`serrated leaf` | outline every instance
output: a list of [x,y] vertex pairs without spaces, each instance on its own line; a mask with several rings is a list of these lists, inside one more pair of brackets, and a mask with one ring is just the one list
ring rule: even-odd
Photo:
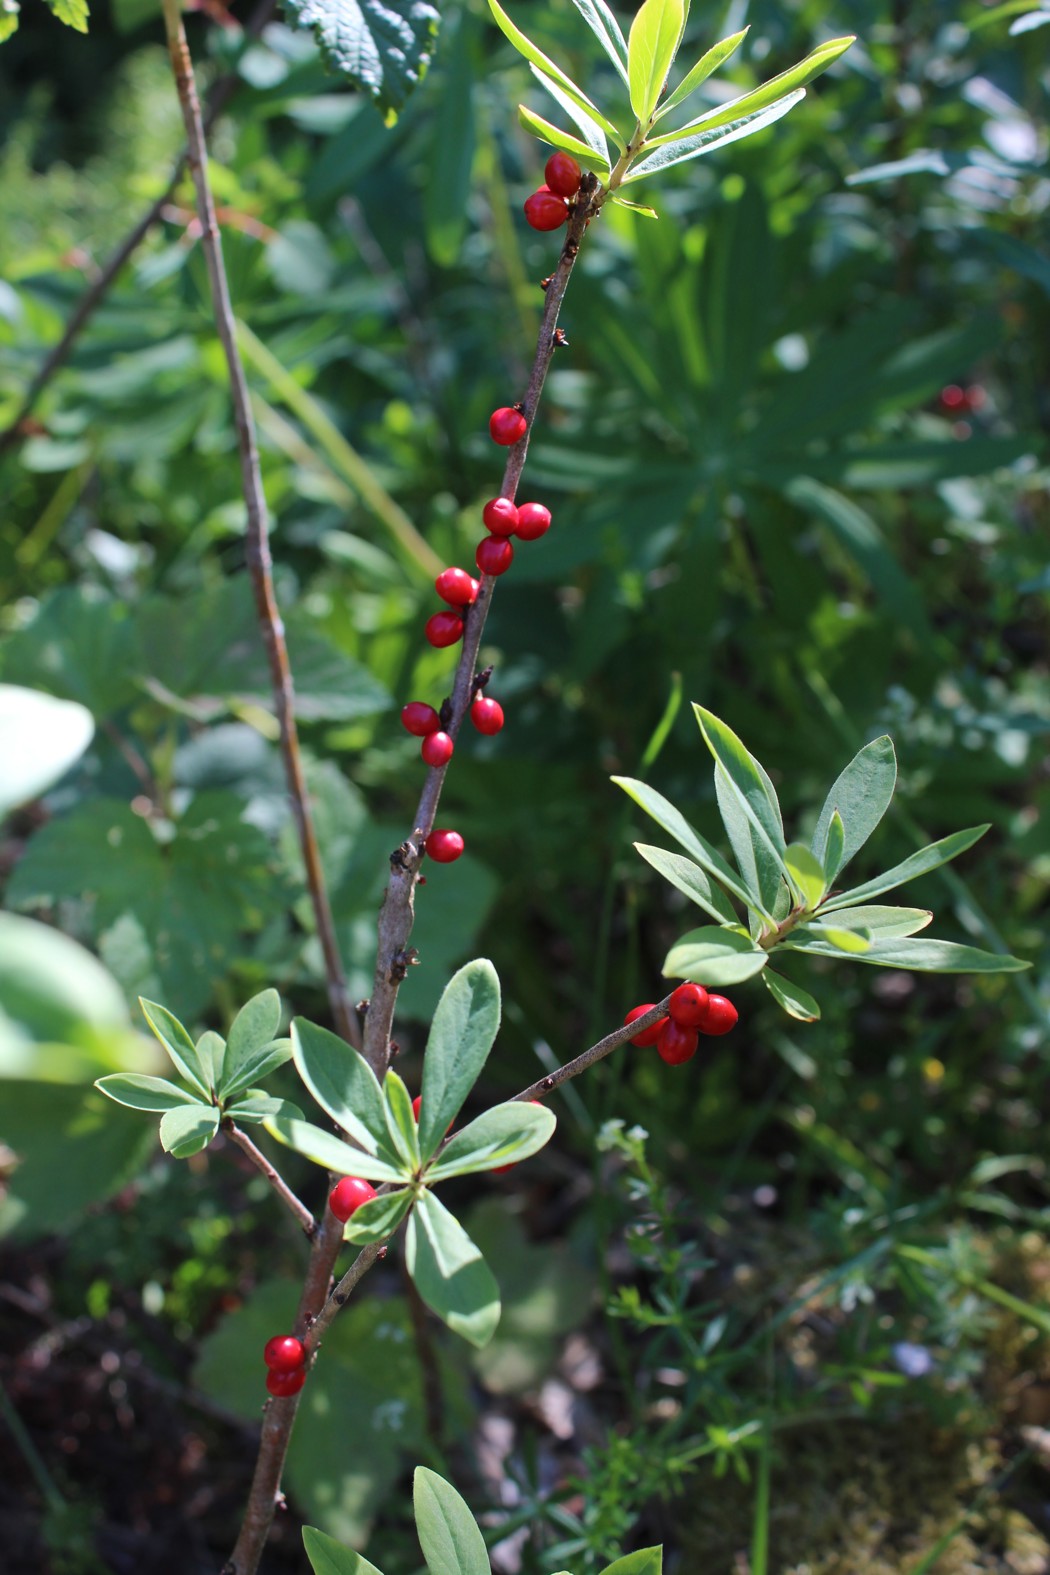
[[440,18],[439,11],[425,0],[286,0],[283,13],[293,26],[312,31],[328,66],[349,78],[371,97],[389,125],[393,122],[414,87],[421,81],[429,64]]
[[452,1176],[489,1170],[528,1158],[548,1142],[556,1128],[556,1117],[546,1106],[518,1101],[509,1101],[491,1108],[478,1117],[451,1138],[427,1171],[427,1183],[448,1179]]
[[[824,867],[830,880],[859,851],[886,814],[892,799],[897,779],[897,763],[892,741],[886,734],[864,746],[843,770],[829,792],[817,822],[812,841],[813,852]],[[828,839],[832,815],[837,809],[843,824],[843,849],[838,863],[831,869],[828,858]]]
[[880,895],[941,866],[968,850],[990,829],[990,822],[952,834],[927,846],[884,873],[849,891],[834,894],[820,909],[823,914],[854,905],[869,898]]
[[616,18],[604,0],[572,0],[617,71],[625,86],[629,86],[629,79],[627,70],[628,46]]
[[737,49],[748,33],[749,27],[745,28],[721,41],[708,50],[687,74],[679,85],[660,106],[655,117],[656,122],[680,104],[698,87],[714,73]]
[[500,1025],[501,1008],[499,980],[491,961],[479,958],[458,971],[444,991],[433,1018],[424,1057],[419,1127],[419,1146],[424,1163],[436,1152],[486,1063]]
[[725,859],[698,833],[689,824],[677,809],[663,795],[643,782],[627,777],[614,776],[610,779],[619,786],[687,851],[700,866],[731,894],[770,923],[774,922],[771,915],[760,904]]
[[210,1108],[196,1095],[179,1088],[165,1079],[139,1074],[112,1074],[97,1079],[94,1086],[112,1100],[127,1107],[143,1111],[160,1112],[188,1105]]
[[87,33],[89,12],[86,0],[47,0],[48,5],[57,19],[73,29],[82,33]]
[[736,931],[708,926],[687,933],[672,947],[665,960],[662,971],[665,977],[683,978],[700,984],[721,986],[742,982],[760,972],[769,962],[768,953],[755,945],[750,939]]
[[374,1244],[383,1241],[393,1234],[412,1207],[418,1195],[410,1188],[406,1187],[385,1194],[381,1194],[358,1207],[345,1227],[344,1239],[358,1245]]
[[761,979],[776,1001],[788,1015],[800,1021],[811,1022],[819,1020],[821,1015],[819,1004],[814,997],[793,982],[776,973],[768,967],[762,972]]
[[140,997],[139,1004],[150,1027],[183,1077],[203,1095],[210,1098],[211,1088],[206,1069],[202,1065],[193,1041],[183,1024],[163,1006]]
[[176,1158],[185,1158],[202,1150],[214,1137],[218,1129],[219,1115],[217,1108],[196,1103],[191,1106],[182,1106],[167,1110],[160,1120],[160,1140],[164,1149]]
[[499,1289],[480,1252],[456,1219],[430,1191],[425,1191],[413,1211],[406,1231],[405,1262],[422,1299],[452,1330],[480,1349],[489,1342],[498,1324],[500,1313]]
[[576,137],[562,131],[530,110],[523,104],[518,105],[519,120],[524,128],[542,141],[554,147],[590,164],[603,176],[608,176],[610,168],[607,158],[600,158],[593,148]]
[[497,25],[518,52],[545,75],[554,81],[569,97],[595,121],[619,149],[623,152],[624,144],[618,130],[567,74],[543,53],[512,21],[497,0],[487,0]]
[[802,898],[807,909],[813,909],[817,907],[825,891],[827,882],[823,865],[808,847],[800,843],[792,843],[786,849],[785,860],[790,878]]
[[266,1120],[267,1130],[280,1142],[333,1172],[362,1178],[369,1181],[403,1183],[410,1175],[410,1168],[352,1147],[340,1139],[309,1122],[278,1116]]
[[589,151],[586,156],[589,163],[597,161],[596,167],[601,164],[607,172],[611,165],[607,139],[600,125],[552,80],[533,64],[530,69],[535,78],[560,106],[576,127]]
[[737,916],[730,903],[721,890],[695,862],[680,855],[649,845],[634,843],[637,852],[659,873],[718,923],[736,924]]
[[362,1556],[316,1528],[306,1526],[302,1531],[304,1547],[315,1575],[383,1575],[379,1570]]
[[416,1121],[412,1106],[412,1098],[404,1082],[396,1072],[388,1068],[382,1085],[387,1126],[391,1143],[411,1173],[420,1167],[420,1148]]
[[417,1534],[431,1575],[490,1575],[491,1567],[483,1536],[465,1501],[451,1485],[436,1473],[424,1467],[417,1467],[414,1474],[413,1495]]
[[368,1153],[380,1157],[393,1166],[398,1164],[397,1151],[391,1143],[387,1128],[385,1106],[381,1087],[369,1065],[359,1053],[332,1032],[298,1017],[291,1026],[293,1054],[297,1070],[309,1091],[334,1122]]
[[631,167],[624,179],[625,185],[655,172],[698,157],[764,130],[788,113],[805,95],[805,89],[799,89],[769,107],[721,129],[702,130],[682,139],[676,138],[652,139],[659,144],[653,152]]
[[653,114],[662,92],[681,37],[685,19],[683,0],[645,0],[633,19],[628,38],[628,74],[631,106],[640,123],[645,127]]

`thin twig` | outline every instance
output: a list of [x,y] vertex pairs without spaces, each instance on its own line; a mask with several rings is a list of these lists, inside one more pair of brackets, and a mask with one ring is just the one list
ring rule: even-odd
[[317,1228],[315,1218],[309,1209],[290,1188],[267,1158],[248,1136],[230,1117],[222,1122],[224,1133],[240,1148],[264,1176],[277,1195],[293,1215],[307,1237],[312,1240]]
[[670,995],[645,1014],[611,1032],[575,1058],[539,1080],[513,1097],[514,1101],[540,1100],[559,1086],[581,1074],[620,1046],[626,1043],[666,1015],[670,999]]

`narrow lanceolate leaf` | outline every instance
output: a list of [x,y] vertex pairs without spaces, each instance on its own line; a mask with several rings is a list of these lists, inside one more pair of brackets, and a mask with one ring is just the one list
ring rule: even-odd
[[284,14],[294,27],[311,29],[328,65],[348,78],[371,98],[389,124],[394,121],[412,89],[422,80],[429,63],[439,20],[439,11],[425,0],[337,0],[286,0]]
[[884,893],[924,874],[931,872],[969,849],[990,829],[990,822],[950,835],[920,850],[886,872],[851,890],[835,894],[821,906],[822,914],[853,905]]
[[929,910],[888,905],[863,904],[855,906],[834,909],[834,926],[849,929],[861,929],[870,934],[874,940],[908,937],[923,929],[932,921],[933,913]]
[[369,1245],[384,1241],[394,1233],[412,1207],[417,1195],[411,1188],[406,1187],[399,1190],[377,1196],[358,1207],[344,1229],[344,1239],[357,1245]]
[[725,859],[688,823],[675,806],[656,790],[633,778],[614,776],[610,779],[618,785],[689,853],[696,862],[724,888],[748,907],[773,924],[772,916],[756,899]]
[[721,766],[747,808],[751,819],[762,829],[772,846],[783,854],[785,843],[782,819],[774,788],[766,772],[733,731],[725,723],[701,706],[695,704],[693,709],[708,747],[717,764]]
[[627,68],[628,46],[618,22],[605,0],[572,0],[602,46],[625,85],[629,85]]
[[714,775],[717,805],[730,846],[744,882],[761,907],[775,915],[780,913],[776,903],[785,879],[785,864],[769,839],[754,823],[724,770],[716,763]]
[[488,1344],[498,1324],[501,1310],[498,1287],[479,1250],[456,1219],[429,1190],[422,1195],[408,1222],[405,1241],[405,1262],[423,1301],[455,1332],[479,1349]]
[[643,126],[647,125],[658,103],[680,40],[685,20],[683,0],[644,0],[632,23],[628,39],[628,71],[631,108]]
[[510,1101],[494,1107],[482,1114],[453,1136],[427,1171],[427,1182],[435,1182],[457,1175],[488,1170],[529,1158],[548,1142],[556,1127],[556,1118],[546,1106],[520,1101]]
[[860,928],[849,929],[831,924],[813,923],[804,926],[800,925],[796,931],[791,932],[791,937],[801,941],[804,937],[811,936],[830,947],[833,952],[843,952],[851,954],[863,954],[870,950],[872,942],[870,932]]
[[338,1542],[332,1537],[314,1527],[304,1527],[302,1532],[304,1547],[314,1575],[383,1575],[378,1569],[359,1554]]
[[670,96],[662,103],[655,117],[657,121],[680,104],[698,87],[714,73],[736,50],[750,29],[746,28],[722,40],[705,53]]
[[[813,853],[824,867],[830,881],[866,842],[888,810],[896,786],[897,766],[892,740],[884,735],[865,745],[845,768],[832,787],[822,808],[812,840]],[[832,816],[837,811],[841,818],[843,827],[843,845],[837,865],[829,856],[829,839]]]
[[419,1127],[419,1146],[424,1162],[434,1154],[481,1072],[498,1032],[501,1014],[500,985],[494,966],[486,959],[476,959],[457,972],[444,991],[433,1018],[424,1059]]
[[793,982],[776,973],[768,966],[761,975],[762,981],[784,1011],[790,1016],[800,1021],[811,1022],[820,1020],[820,1006],[814,997]]
[[489,5],[496,23],[517,51],[526,59],[539,68],[544,75],[550,78],[578,105],[594,120],[621,151],[625,146],[618,130],[567,74],[543,53],[512,21],[497,0],[489,0]]
[[412,1106],[412,1098],[404,1082],[397,1073],[390,1069],[385,1074],[383,1086],[387,1125],[391,1141],[404,1163],[410,1171],[418,1170],[420,1163],[420,1151],[416,1121]]
[[825,847],[822,861],[826,878],[826,884],[829,888],[837,872],[841,868],[845,847],[845,832],[843,820],[837,808],[835,808],[828,822],[825,843]]
[[737,916],[730,903],[721,890],[695,862],[680,855],[649,845],[634,843],[636,850],[654,869],[718,923],[736,924]]
[[599,1575],[663,1575],[662,1547],[650,1547],[627,1555],[606,1566]]
[[596,170],[599,175],[608,176],[610,169],[607,157],[603,158],[592,147],[573,136],[560,130],[530,110],[524,105],[518,104],[519,120],[524,128],[542,141],[560,150],[567,152]]
[[679,940],[667,955],[661,972],[667,977],[681,978],[702,984],[722,986],[742,982],[760,972],[769,962],[769,954],[737,931],[708,926],[689,932]]
[[536,79],[555,100],[573,122],[587,147],[593,151],[593,156],[599,158],[608,168],[610,163],[607,139],[602,129],[595,120],[570,97],[560,86],[534,65],[529,66]]
[[183,1077],[202,1094],[209,1097],[211,1090],[206,1071],[202,1065],[192,1038],[179,1020],[163,1006],[140,997],[139,1004],[150,1027]]
[[791,843],[785,851],[785,861],[791,881],[802,898],[807,909],[816,908],[822,898],[826,885],[825,873],[822,864],[809,848],[800,843]]
[[317,1163],[336,1173],[359,1177],[372,1182],[403,1182],[411,1175],[411,1168],[396,1160],[392,1162],[352,1147],[338,1138],[311,1123],[279,1115],[266,1120],[267,1130],[279,1141]]
[[269,1094],[263,1089],[249,1089],[233,1103],[223,1108],[223,1114],[243,1123],[256,1124],[277,1117],[301,1121],[305,1119],[302,1111],[291,1102]]
[[[913,971],[941,973],[998,973],[1022,971],[1030,966],[1028,962],[1009,955],[987,953],[980,949],[945,941],[902,938],[898,939],[880,939],[870,945],[866,951],[852,956],[849,960],[875,965]],[[836,947],[828,945],[824,938],[800,932],[794,932],[783,944],[790,949],[812,952],[823,955],[836,955]]]
[[125,1106],[143,1111],[160,1112],[186,1105],[202,1106],[202,1101],[195,1095],[180,1088],[164,1079],[140,1074],[112,1074],[97,1079],[94,1086],[114,1101]]
[[430,1575],[490,1575],[490,1563],[483,1536],[465,1501],[451,1485],[433,1471],[423,1467],[417,1467],[414,1474],[413,1495],[417,1532]]
[[225,1050],[225,1042],[221,1035],[213,1030],[207,1030],[198,1039],[195,1048],[209,1088],[218,1090],[222,1079]]
[[397,1164],[397,1152],[391,1142],[387,1128],[385,1106],[381,1087],[370,1067],[361,1055],[329,1030],[302,1019],[296,1019],[291,1026],[293,1050],[296,1067],[304,1083],[318,1103],[345,1132],[368,1153],[385,1159],[388,1163]]
[[217,1108],[200,1104],[169,1109],[162,1117],[160,1125],[160,1138],[163,1148],[175,1158],[188,1157],[206,1147],[218,1131],[219,1115]]
[[655,138],[649,141],[648,146],[656,145],[653,152],[631,167],[624,183],[629,183],[655,172],[706,154],[761,131],[787,114],[805,95],[805,89],[798,89],[767,108],[733,122],[724,128],[700,130],[682,137]]

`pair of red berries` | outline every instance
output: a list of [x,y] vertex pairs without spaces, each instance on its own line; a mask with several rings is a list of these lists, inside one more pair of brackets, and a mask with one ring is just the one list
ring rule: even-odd
[[568,200],[575,196],[580,186],[582,175],[581,167],[571,155],[557,151],[547,162],[544,173],[546,184],[530,195],[524,205],[525,216],[530,226],[539,231],[553,231],[566,222],[569,212]]
[[[718,994],[711,994],[702,986],[692,983],[683,983],[672,993],[668,1006],[668,1014],[631,1039],[631,1043],[644,1048],[654,1046],[666,1064],[677,1065],[690,1060],[697,1051],[699,1034],[719,1036],[729,1032],[738,1021],[738,1012],[728,999]],[[652,1010],[656,1003],[647,1003],[633,1008],[624,1019],[626,1025]]]
[[292,1334],[275,1336],[268,1340],[264,1348],[263,1357],[268,1370],[266,1384],[268,1392],[274,1397],[285,1398],[298,1394],[304,1384],[307,1376],[306,1359],[307,1353],[302,1341]]

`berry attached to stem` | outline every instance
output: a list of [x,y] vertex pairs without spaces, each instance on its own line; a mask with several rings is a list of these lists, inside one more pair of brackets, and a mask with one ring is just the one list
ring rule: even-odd
[[279,1398],[287,1398],[295,1395],[300,1391],[305,1383],[307,1374],[304,1366],[287,1373],[272,1371],[267,1374],[266,1387],[272,1396]]
[[512,501],[505,497],[498,497],[487,502],[482,513],[483,522],[492,535],[504,537],[515,534],[518,524],[518,510]]
[[668,1010],[671,1018],[682,1027],[693,1029],[701,1028],[708,1008],[709,998],[707,990],[703,987],[694,983],[685,983],[676,988],[670,998]]
[[545,534],[551,523],[551,512],[544,505],[532,502],[521,505],[518,510],[518,521],[516,533],[521,540],[535,540]]
[[514,548],[510,541],[503,537],[490,536],[483,539],[478,545],[475,555],[477,566],[482,573],[492,576],[500,575],[510,568],[514,554]]
[[695,1055],[698,1044],[698,1035],[697,1030],[684,1027],[669,1017],[662,1026],[656,1042],[658,1054],[668,1065],[677,1065],[686,1062]]
[[699,1025],[700,1031],[706,1035],[721,1036],[731,1031],[738,1021],[739,1013],[733,1004],[726,997],[716,994],[709,994],[703,1020]]
[[533,192],[523,205],[527,222],[532,228],[543,232],[556,230],[568,220],[568,207],[565,198],[550,190],[546,185]]
[[460,857],[464,851],[465,845],[463,837],[458,832],[448,829],[433,829],[424,842],[426,853],[437,863],[451,863]]
[[547,161],[544,172],[547,185],[550,191],[566,199],[573,197],[579,189],[582,177],[581,166],[571,155],[563,151],[556,151]]
[[442,571],[435,580],[435,588],[440,597],[454,607],[470,606],[476,598],[479,587],[477,581],[465,571],[456,567],[451,567]]
[[[647,1048],[655,1045],[661,1030],[670,1019],[663,1017],[631,1039],[631,1043],[642,1048]],[[625,1025],[629,1024],[652,1010],[658,1003],[645,1003],[630,1010],[623,1021]]]
[[494,735],[503,728],[505,719],[503,709],[499,702],[487,697],[479,697],[472,704],[470,713],[472,722],[477,730],[484,735]]
[[345,1223],[359,1207],[377,1196],[376,1190],[364,1179],[353,1177],[344,1177],[336,1184],[329,1197],[329,1206],[333,1214],[340,1220]]
[[490,434],[494,442],[502,446],[514,446],[526,433],[528,424],[524,414],[519,410],[512,407],[500,407],[492,413],[489,423]]
[[438,731],[430,734],[422,740],[421,756],[425,764],[433,768],[440,768],[446,765],[451,758],[454,751],[454,744],[452,739],[446,732]]
[[440,728],[440,719],[436,710],[430,705],[420,702],[410,702],[402,709],[401,716],[402,725],[411,734],[418,737],[424,737]]
[[430,644],[438,648],[448,647],[456,643],[462,638],[464,630],[463,619],[452,611],[441,611],[432,615],[427,621],[425,627],[425,637]]
[[273,1336],[265,1345],[263,1355],[265,1365],[275,1373],[290,1373],[302,1367],[305,1361],[306,1353],[303,1343],[293,1335]]

